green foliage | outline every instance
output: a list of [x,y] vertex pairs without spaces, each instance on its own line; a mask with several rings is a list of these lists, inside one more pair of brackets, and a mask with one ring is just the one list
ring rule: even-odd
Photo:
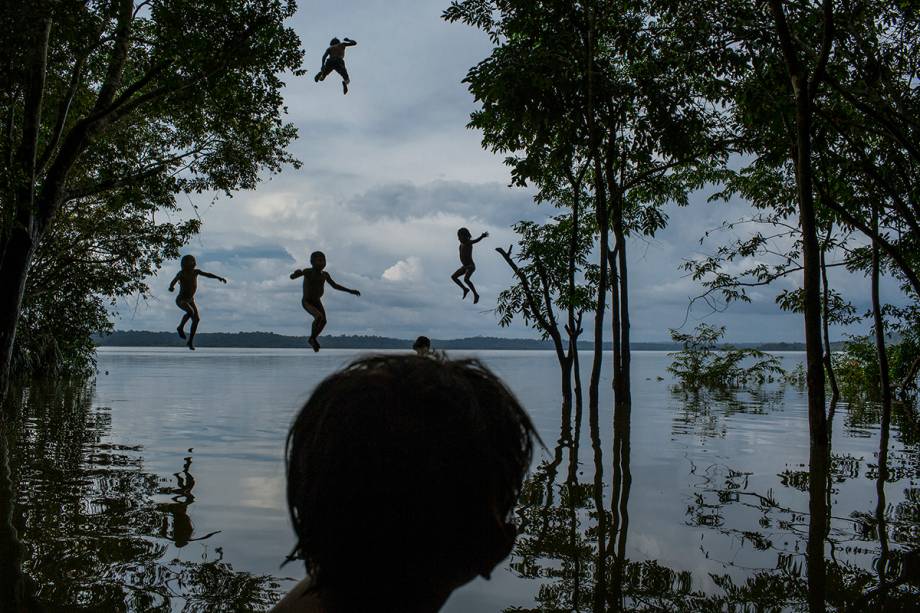
[[[15,2],[0,17],[4,35],[0,47],[9,61],[0,66],[0,115],[5,123],[0,148],[0,271],[5,279],[19,276],[6,261],[29,261],[22,244],[36,244],[20,313],[9,313],[18,330],[13,366],[19,373],[50,374],[86,371],[92,364],[90,334],[107,331],[116,299],[127,295],[147,296],[143,278],[152,274],[200,229],[198,219],[184,219],[176,198],[181,194],[223,193],[254,188],[265,173],[276,173],[286,164],[299,164],[285,149],[296,136],[294,125],[284,122],[283,74],[301,75],[302,52],[297,34],[285,24],[297,8],[292,0],[153,0],[135,5],[130,2]],[[37,107],[29,89],[36,79],[28,70],[36,58],[45,57],[41,106]],[[14,235],[19,253],[11,253]],[[37,121],[35,134],[28,126]]]
[[[842,396],[845,400],[856,402],[868,400],[877,402],[881,396],[880,374],[877,349],[873,338],[866,336],[857,336],[850,339],[846,344],[844,351],[835,353],[832,357]],[[920,339],[915,332],[887,346],[890,379],[899,397],[903,400],[916,400],[920,383],[918,368],[920,357]]]
[[18,375],[50,376],[87,374],[94,365],[92,335],[111,330],[111,317],[118,299],[131,295],[144,298],[149,290],[144,280],[156,272],[166,259],[178,257],[180,249],[199,228],[199,220],[169,222],[166,217],[159,224],[155,219],[156,210],[146,211],[140,204],[112,197],[67,205],[59,214],[57,223],[44,238],[32,263],[17,333],[13,370]]
[[755,349],[741,349],[728,345],[719,346],[720,339],[724,336],[725,328],[699,324],[692,333],[682,333],[676,330],[671,330],[672,340],[682,344],[683,348],[678,352],[668,354],[674,359],[667,370],[677,378],[680,387],[688,389],[712,388],[717,389],[734,389],[761,385],[785,374],[777,357]]
[[[515,317],[521,316],[527,324],[540,331],[542,338],[547,339],[550,333],[539,325],[540,318],[549,318],[549,308],[565,310],[572,308],[575,313],[581,313],[590,309],[594,302],[596,293],[597,266],[587,261],[593,242],[593,223],[581,221],[576,239],[574,267],[579,279],[571,293],[569,286],[569,250],[573,229],[572,216],[560,216],[543,225],[527,221],[520,222],[513,227],[519,238],[516,259],[530,287],[538,294],[534,303],[539,311],[535,313],[520,280],[516,277],[513,285],[499,294],[496,309],[501,327],[509,326]],[[551,299],[548,305],[544,299],[543,288],[548,291]]]

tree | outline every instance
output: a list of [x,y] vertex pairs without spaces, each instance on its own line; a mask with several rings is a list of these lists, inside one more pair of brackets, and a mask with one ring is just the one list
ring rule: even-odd
[[542,188],[559,159],[566,156],[585,161],[595,220],[598,287],[594,312],[594,355],[589,393],[591,406],[597,407],[608,292],[611,300],[614,353],[614,387],[617,406],[629,407],[629,322],[627,240],[630,235],[653,235],[668,220],[661,207],[668,202],[685,203],[689,192],[711,179],[722,158],[718,139],[711,139],[718,113],[696,90],[702,81],[684,78],[684,60],[669,50],[668,41],[655,37],[647,26],[650,3],[634,3],[626,7],[603,0],[532,2],[489,2],[466,0],[453,2],[444,14],[446,20],[463,22],[487,32],[495,45],[491,55],[470,70],[465,80],[481,108],[472,114],[470,126],[483,131],[483,147],[508,154],[514,182],[521,185],[532,183]]
[[281,73],[299,74],[302,55],[297,35],[284,24],[296,8],[290,0],[149,0],[136,4],[130,0],[71,3],[40,0],[17,4],[1,16],[6,63],[0,69],[5,86],[0,103],[5,128],[0,147],[0,284],[4,289],[0,302],[0,395],[7,389],[14,345],[31,266],[41,244],[60,221],[61,211],[69,206],[84,207],[88,202],[120,200],[147,211],[172,202],[176,194],[254,188],[262,171],[274,172],[293,160],[284,149],[295,136],[295,129],[282,121]]
[[[13,376],[42,375],[84,375],[94,364],[94,334],[111,330],[110,312],[115,308],[117,299],[131,295],[144,298],[149,290],[145,279],[154,274],[165,259],[178,257],[180,249],[199,228],[199,220],[172,222],[163,214],[177,207],[167,202],[158,208],[138,206],[136,200],[111,197],[65,204],[38,248],[31,264],[18,327],[12,366]],[[158,212],[162,215],[162,222],[155,219]]]

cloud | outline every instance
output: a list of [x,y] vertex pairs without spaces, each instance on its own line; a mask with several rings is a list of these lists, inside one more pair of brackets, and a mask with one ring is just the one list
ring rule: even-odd
[[[286,76],[285,104],[300,135],[290,150],[303,163],[229,199],[208,194],[191,197],[184,214],[201,216],[203,231],[183,251],[197,254],[203,268],[229,278],[226,286],[202,280],[198,302],[203,314],[202,331],[270,330],[288,334],[305,334],[308,320],[300,305],[301,284],[288,278],[293,269],[305,267],[311,250],[326,251],[329,271],[339,283],[362,290],[361,298],[328,290],[324,298],[329,316],[328,334],[376,334],[413,338],[421,333],[438,338],[481,335],[536,336],[517,319],[508,330],[499,328],[493,311],[496,295],[514,281],[506,264],[493,250],[517,241],[509,226],[521,219],[540,221],[555,214],[551,206],[533,204],[531,190],[509,188],[510,176],[501,156],[482,149],[480,132],[465,128],[477,104],[462,82],[468,70],[491,52],[488,37],[474,29],[439,19],[445,3],[390,0],[383,11],[379,0],[351,0],[347,3],[323,3],[297,13],[293,23],[305,46],[307,77]],[[705,233],[752,212],[741,200],[706,204],[711,188],[695,193],[688,208],[668,207],[671,224],[652,239],[631,237],[628,247],[633,338],[638,341],[668,339],[668,329],[683,324],[689,299],[702,289],[678,267],[683,259],[710,252],[727,234],[712,232],[706,245],[698,242]],[[774,288],[767,288],[752,305],[737,304],[722,313],[693,310],[688,326],[701,317],[727,326],[729,340],[798,340],[802,334],[801,316],[781,312],[773,302]],[[178,264],[170,262],[160,275],[149,280],[153,295],[146,301],[126,299],[119,303],[118,328],[173,330],[181,314],[166,287]],[[456,230],[462,226],[492,235],[474,248],[477,269],[474,280],[483,300],[474,307],[449,279],[458,263]],[[311,79],[331,36],[350,36],[360,43],[346,57],[353,81],[348,96],[343,96],[334,76],[319,85]],[[855,296],[868,296],[866,280],[835,268],[831,282]]]
[[397,282],[416,281],[421,278],[423,271],[420,259],[411,255],[406,260],[401,260],[392,266],[386,269],[381,276],[385,281]]

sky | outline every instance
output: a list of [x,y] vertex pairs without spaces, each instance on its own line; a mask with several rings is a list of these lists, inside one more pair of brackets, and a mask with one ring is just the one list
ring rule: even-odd
[[[285,101],[300,138],[289,149],[304,164],[268,178],[253,191],[237,192],[232,198],[182,197],[188,215],[196,210],[203,222],[202,232],[187,247],[202,269],[228,278],[227,286],[202,278],[196,299],[202,315],[201,332],[268,331],[305,336],[310,324],[300,305],[301,282],[288,279],[294,269],[308,266],[308,253],[319,249],[327,254],[327,270],[338,283],[361,290],[361,298],[328,289],[324,298],[329,322],[325,334],[361,334],[408,338],[423,334],[437,339],[482,336],[537,337],[518,320],[508,328],[499,328],[494,310],[496,295],[512,283],[512,273],[494,249],[516,241],[511,225],[521,219],[542,220],[553,213],[547,205],[534,205],[530,190],[509,188],[510,176],[501,156],[482,150],[479,132],[465,128],[476,102],[461,82],[468,69],[489,55],[492,46],[484,34],[464,25],[444,23],[439,17],[448,0],[340,0],[326,3],[302,3],[291,23],[304,44],[306,76],[286,78]],[[695,193],[688,208],[668,207],[671,224],[652,239],[633,239],[628,247],[633,341],[666,341],[672,328],[690,329],[701,321],[727,327],[726,339],[733,342],[802,341],[802,317],[781,312],[772,300],[779,290],[794,287],[799,278],[751,293],[752,304],[735,304],[722,313],[698,306],[688,314],[689,299],[703,290],[678,267],[683,260],[713,252],[718,242],[699,243],[703,233],[750,213],[745,202],[706,203],[714,188]],[[127,298],[118,303],[116,330],[174,330],[181,314],[167,288],[179,262],[169,262],[157,277],[148,279],[152,292],[147,299]],[[449,279],[458,263],[456,230],[462,226],[491,235],[474,248],[477,270],[473,279],[483,299],[474,306]],[[318,85],[312,80],[331,37],[353,37],[359,45],[348,50],[346,61],[352,80],[348,96],[343,96],[337,73]],[[866,279],[835,271],[831,283],[854,300],[861,312],[869,306]],[[882,296],[895,296],[893,284],[887,283]]]

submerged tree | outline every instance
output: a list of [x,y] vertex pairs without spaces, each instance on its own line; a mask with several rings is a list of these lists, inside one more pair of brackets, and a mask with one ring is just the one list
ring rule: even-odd
[[0,69],[0,79],[6,84],[0,96],[0,114],[4,120],[0,167],[0,325],[0,395],[7,386],[17,328],[32,264],[45,238],[61,223],[63,210],[99,202],[147,212],[174,206],[174,194],[254,188],[262,171],[276,171],[293,159],[284,151],[296,131],[282,120],[281,72],[300,74],[301,52],[296,34],[284,23],[296,10],[291,0],[152,0],[136,4],[131,0],[70,3],[44,2],[13,3],[0,16],[5,60]]
[[679,352],[668,354],[674,359],[668,369],[678,380],[681,387],[692,390],[703,388],[726,389],[741,388],[751,385],[762,385],[786,374],[777,357],[756,349],[737,348],[730,345],[719,346],[719,342],[725,334],[725,328],[701,324],[691,333],[682,333],[676,330],[671,330],[672,341],[682,344],[682,348]]
[[657,36],[648,28],[651,2],[622,5],[603,0],[534,2],[488,2],[465,0],[453,2],[444,15],[447,20],[464,22],[487,32],[495,46],[490,56],[471,69],[465,80],[481,108],[472,114],[470,126],[482,130],[484,147],[507,154],[515,184],[535,184],[542,189],[548,174],[560,180],[560,173],[548,173],[564,155],[583,161],[587,167],[586,182],[595,221],[598,288],[594,310],[594,355],[589,393],[592,407],[597,406],[608,292],[612,317],[614,395],[617,406],[630,406],[630,336],[627,245],[629,236],[655,234],[668,220],[661,207],[668,202],[686,203],[688,193],[714,177],[722,158],[720,138],[713,138],[719,113],[699,92],[700,79],[686,78],[685,59],[672,52],[668,41]]
[[574,387],[577,409],[582,408],[582,390],[578,352],[578,339],[582,332],[583,313],[590,310],[596,299],[597,267],[588,262],[594,236],[594,225],[589,218],[585,220],[583,204],[587,197],[583,190],[583,179],[586,169],[577,172],[567,167],[567,187],[561,189],[551,180],[538,195],[538,200],[550,198],[557,207],[569,207],[569,214],[557,216],[549,223],[519,222],[514,229],[520,237],[518,254],[513,253],[513,246],[496,249],[515,274],[516,283],[499,294],[497,308],[500,325],[507,326],[518,314],[544,337],[552,340],[562,374],[561,382],[564,407],[571,407]]

